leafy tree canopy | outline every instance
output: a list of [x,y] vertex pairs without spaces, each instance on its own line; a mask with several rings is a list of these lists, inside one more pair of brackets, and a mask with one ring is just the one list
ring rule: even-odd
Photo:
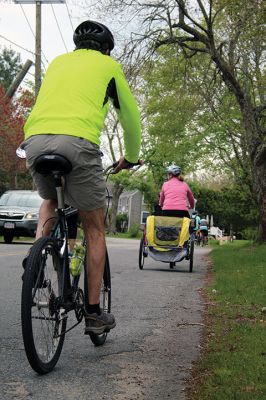
[[19,71],[21,70],[22,66],[21,59],[20,55],[11,49],[5,47],[1,50],[0,48],[0,85],[1,85],[7,90],[16,76]]

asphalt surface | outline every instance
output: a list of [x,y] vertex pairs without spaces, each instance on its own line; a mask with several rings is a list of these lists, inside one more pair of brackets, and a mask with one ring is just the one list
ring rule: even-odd
[[95,348],[88,336],[84,336],[82,324],[67,334],[61,356],[55,370],[46,376],[38,376],[28,364],[22,343],[20,317],[21,271],[21,261],[29,248],[29,244],[17,244],[7,245],[0,242],[0,270],[1,274],[0,289],[1,298],[0,309],[0,400],[22,399],[51,400],[85,400],[89,399],[104,400],[163,400],[167,399],[178,400],[185,399],[185,381],[189,380],[192,363],[199,356],[203,305],[199,293],[206,270],[206,259],[208,248],[196,249],[193,274],[188,272],[188,261],[181,261],[173,270],[166,264],[146,258],[143,271],[138,270],[138,253],[139,241],[123,239],[108,239],[108,245],[112,276],[112,309],[117,321],[117,326],[109,335],[104,346]]

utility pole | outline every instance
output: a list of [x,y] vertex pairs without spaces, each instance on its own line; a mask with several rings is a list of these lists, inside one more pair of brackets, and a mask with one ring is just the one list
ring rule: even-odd
[[41,84],[41,62],[42,64],[41,57],[41,53],[42,49],[41,42],[41,4],[43,3],[47,4],[60,3],[65,3],[65,0],[14,0],[14,3],[23,5],[26,4],[35,4],[36,8],[36,25],[35,30],[36,28],[35,41],[35,98],[37,97]]
[[32,64],[32,62],[31,60],[27,60],[21,70],[17,75],[9,87],[6,93],[6,96],[10,98],[12,98],[20,84],[23,80],[25,76],[30,68]]
[[41,2],[37,0],[36,5],[36,25],[35,46],[35,97],[36,99],[41,85]]

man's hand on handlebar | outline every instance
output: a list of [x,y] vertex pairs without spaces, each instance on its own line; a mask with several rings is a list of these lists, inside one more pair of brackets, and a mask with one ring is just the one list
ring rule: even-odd
[[114,167],[112,174],[116,174],[123,169],[130,169],[134,166],[140,166],[144,164],[144,161],[139,159],[137,163],[131,163],[126,160],[125,157],[121,157],[119,161],[113,164],[113,169]]

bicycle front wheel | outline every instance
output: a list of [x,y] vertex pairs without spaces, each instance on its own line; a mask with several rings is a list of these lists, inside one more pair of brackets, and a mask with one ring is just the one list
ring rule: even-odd
[[36,241],[31,249],[27,260],[22,289],[21,314],[22,332],[25,350],[29,362],[31,366],[37,373],[42,374],[50,372],[56,364],[61,354],[67,322],[66,317],[65,310],[60,307],[59,297],[62,277],[59,255],[59,250],[56,240],[48,237],[43,237]]

